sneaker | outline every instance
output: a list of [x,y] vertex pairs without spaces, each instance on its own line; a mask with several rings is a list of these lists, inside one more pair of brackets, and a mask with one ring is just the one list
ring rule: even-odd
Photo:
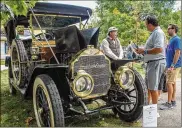
[[166,103],[163,104],[160,108],[161,110],[172,109],[173,107],[171,103],[166,102]]
[[166,103],[161,103],[161,105],[165,105],[169,102],[164,102]]
[[176,107],[176,101],[171,101],[172,106],[175,107]]

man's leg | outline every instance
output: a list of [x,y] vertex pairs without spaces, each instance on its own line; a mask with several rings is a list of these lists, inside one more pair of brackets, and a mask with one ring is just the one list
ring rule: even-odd
[[152,102],[152,104],[157,104],[158,102],[158,91],[156,90],[150,90],[151,94]]
[[171,103],[173,92],[173,84],[171,83],[167,83],[168,91],[168,103]]
[[172,101],[175,101],[176,99],[176,81],[173,85],[173,90],[172,97]]
[[166,78],[167,83],[165,84],[167,84],[168,92],[168,101],[165,103],[162,104],[164,105],[159,108],[162,110],[164,110],[173,108],[172,101],[171,103],[173,93],[173,89],[174,79],[174,74],[175,76],[174,71],[167,71],[167,78],[166,76],[167,80]]
[[151,93],[149,89],[148,92],[148,104],[152,103],[151,102],[152,97],[151,99]]
[[158,90],[158,96],[159,98],[162,91],[160,90]]

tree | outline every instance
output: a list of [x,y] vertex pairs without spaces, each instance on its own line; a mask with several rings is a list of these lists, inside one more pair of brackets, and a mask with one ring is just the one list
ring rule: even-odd
[[154,15],[158,18],[160,25],[165,32],[167,32],[167,27],[169,23],[169,22],[173,21],[179,23],[181,19],[178,19],[180,15],[178,13],[174,13],[173,10],[174,5],[175,1],[173,0],[167,1],[169,0],[163,0],[157,1],[153,0],[149,1],[130,1],[132,0],[126,1],[117,1],[101,0],[97,0],[98,5],[96,9],[97,16],[98,16],[100,20],[97,23],[98,26],[101,26],[101,33],[99,38],[100,42],[106,36],[107,30],[110,26],[114,26],[118,27],[119,31],[118,30],[119,34],[118,36],[122,44],[123,45],[127,45],[129,40],[133,40],[133,41],[138,43],[139,44],[144,44],[147,39],[149,35],[149,33],[146,28],[145,25],[144,19],[145,19],[147,15]]
[[[30,0],[1,0],[1,24],[3,24],[10,18],[12,18],[10,14],[10,11],[11,10],[13,14],[16,15],[24,15],[26,16],[28,9],[27,4],[29,7],[33,7],[38,0],[28,1]],[[8,6],[9,8],[10,9],[10,10],[9,10],[4,6],[4,4]]]

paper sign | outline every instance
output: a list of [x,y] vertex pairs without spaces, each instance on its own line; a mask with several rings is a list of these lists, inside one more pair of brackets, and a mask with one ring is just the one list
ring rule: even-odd
[[143,127],[157,127],[157,104],[151,104],[153,105],[148,105],[143,107]]

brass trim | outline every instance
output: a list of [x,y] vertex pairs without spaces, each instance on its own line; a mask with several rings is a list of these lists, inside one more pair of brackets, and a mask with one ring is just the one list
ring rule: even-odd
[[[135,78],[134,72],[126,66],[122,66],[118,68],[118,69],[115,73],[114,77],[114,81],[122,87],[120,88],[127,89],[128,89],[134,84]],[[120,78],[124,72],[125,72],[128,71],[132,73],[133,80],[132,80],[130,85],[128,86],[124,86],[122,80],[120,80]]]
[[[78,73],[74,80],[73,79],[72,86],[73,91],[77,96],[81,97],[85,97],[89,95],[90,95],[93,90],[94,86],[94,81],[91,75],[90,75],[83,70],[80,70],[76,73]],[[76,89],[76,83],[79,78],[84,77],[84,76],[89,77],[89,78],[91,81],[91,89],[89,90],[87,90],[83,92],[78,92]]]

